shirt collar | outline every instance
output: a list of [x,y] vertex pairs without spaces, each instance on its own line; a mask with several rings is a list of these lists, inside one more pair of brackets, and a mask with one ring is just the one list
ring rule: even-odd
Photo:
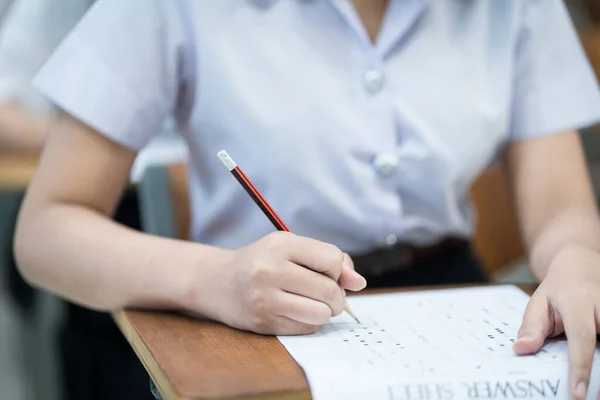
[[[431,0],[389,0],[389,4],[386,13],[378,39],[374,49],[382,58],[395,47],[410,30],[419,19],[430,4]],[[372,49],[373,45],[365,29],[350,0],[296,0],[301,2],[322,1],[329,1],[332,6],[337,10],[357,34],[365,46]],[[263,9],[268,9],[281,0],[247,0],[257,7]]]
[[[381,29],[374,47],[359,17],[350,0],[328,0],[354,30],[367,48],[374,49],[382,58],[396,46],[415,24],[426,10],[431,0],[390,0],[382,24]],[[309,0],[300,0],[303,1],[311,1]]]

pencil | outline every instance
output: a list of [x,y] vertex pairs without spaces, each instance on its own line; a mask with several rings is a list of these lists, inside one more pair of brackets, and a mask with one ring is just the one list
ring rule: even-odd
[[[225,150],[221,150],[217,154],[218,157],[225,166],[240,184],[272,223],[278,231],[292,232],[285,224],[244,173],[241,169],[228,154]],[[360,322],[349,306],[347,302],[345,304],[345,310],[358,324]]]

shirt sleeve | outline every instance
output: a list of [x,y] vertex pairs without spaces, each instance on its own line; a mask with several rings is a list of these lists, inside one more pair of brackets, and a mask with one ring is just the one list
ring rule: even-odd
[[593,124],[600,120],[600,93],[597,80],[581,44],[575,28],[563,0],[523,0],[522,22],[518,39],[515,71],[513,104],[510,139],[515,140],[531,138],[572,129],[579,129]]
[[116,142],[137,152],[160,132],[164,120],[172,112],[177,99],[185,62],[185,31],[182,27],[180,4],[179,0],[98,0],[56,50],[35,77],[33,84],[45,96],[57,106]]

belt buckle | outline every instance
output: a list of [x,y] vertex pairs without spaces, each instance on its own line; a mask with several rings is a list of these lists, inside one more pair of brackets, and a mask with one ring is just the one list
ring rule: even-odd
[[377,277],[382,276],[385,272],[385,268],[381,263],[377,263],[372,266],[371,267],[369,273],[370,274]]
[[409,267],[413,264],[413,255],[411,249],[406,246],[398,246],[392,250],[393,252],[391,259],[390,271],[398,271],[403,270]]
[[376,258],[379,260],[370,267],[370,273],[375,276],[381,276],[389,272],[393,272],[405,269],[411,266],[414,258],[411,250],[405,246],[397,246],[393,248],[382,250]]
[[412,249],[404,246],[400,248],[402,262],[401,260],[401,269],[404,269],[409,267],[413,265],[414,259],[414,255]]

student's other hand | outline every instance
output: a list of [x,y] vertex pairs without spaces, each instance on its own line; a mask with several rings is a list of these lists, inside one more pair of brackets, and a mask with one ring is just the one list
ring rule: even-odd
[[537,352],[542,346],[546,338],[566,334],[569,348],[569,373],[570,391],[576,400],[585,399],[590,378],[594,352],[597,341],[597,335],[600,331],[600,254],[582,246],[574,246],[559,252],[554,259],[544,280],[532,297],[527,307],[517,341],[514,346],[515,352],[520,355],[527,355]]
[[263,334],[276,334],[281,335],[314,333],[333,316],[338,315],[343,311],[345,303],[344,290],[362,290],[365,285],[365,279],[357,273],[348,263],[349,257],[333,245],[285,232],[276,232],[266,236],[252,244],[230,253],[220,267],[215,269],[211,280],[214,284],[213,288],[201,289],[212,291],[213,305],[217,319],[230,326]]

